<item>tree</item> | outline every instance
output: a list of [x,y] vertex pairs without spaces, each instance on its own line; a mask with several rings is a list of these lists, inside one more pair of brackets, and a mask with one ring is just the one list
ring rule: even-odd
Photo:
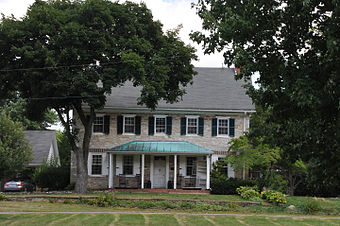
[[31,154],[31,150],[27,142],[24,137],[21,124],[17,122],[13,122],[10,118],[3,113],[0,113],[0,183],[0,188],[2,188],[4,183],[6,179],[13,176],[22,171],[28,164],[30,160]]
[[[30,98],[30,103],[36,112],[35,116],[40,116],[48,107],[56,110],[63,125],[73,152],[77,161],[77,179],[75,187],[76,192],[87,192],[87,162],[89,145],[92,132],[92,126],[96,110],[102,108],[105,104],[105,94],[111,93],[111,88],[121,85],[126,81],[131,80],[134,86],[142,87],[138,103],[154,109],[158,101],[162,99],[171,103],[179,100],[179,97],[185,93],[184,87],[192,81],[192,77],[195,73],[190,60],[196,59],[193,48],[184,44],[178,37],[178,30],[170,31],[163,33],[161,23],[153,20],[152,15],[145,5],[128,2],[121,4],[104,0],[68,1],[51,1],[45,2],[37,0],[29,9],[25,17],[21,21],[14,18],[3,18],[0,28],[0,50],[2,70],[0,81],[2,87],[8,89],[18,89],[23,97]],[[76,121],[69,115],[72,108],[81,125],[73,125]],[[78,133],[78,127],[83,127],[82,133]],[[78,141],[78,134],[83,136]]]
[[278,133],[288,129],[295,139],[287,139],[286,145],[290,145],[294,150],[298,149],[303,161],[315,161],[318,173],[319,183],[328,186],[340,187],[340,175],[339,171],[340,153],[339,137],[340,129],[340,47],[340,25],[340,5],[335,1],[302,1],[298,0],[290,1],[263,1],[253,0],[245,1],[223,0],[199,0],[196,5],[197,13],[203,20],[203,28],[209,33],[195,32],[190,35],[197,43],[203,43],[206,53],[217,51],[224,51],[225,61],[228,65],[234,64],[242,69],[238,79],[250,78],[253,73],[260,72],[259,89],[248,86],[248,92],[254,103],[265,109],[270,106],[273,112],[270,121],[279,125]]

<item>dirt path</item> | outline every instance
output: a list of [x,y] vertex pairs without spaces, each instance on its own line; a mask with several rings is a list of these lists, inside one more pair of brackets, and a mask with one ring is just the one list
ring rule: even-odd
[[225,216],[246,217],[258,217],[279,218],[284,218],[305,219],[333,219],[340,220],[340,216],[321,216],[299,215],[280,215],[258,214],[247,214],[225,213],[178,213],[156,212],[123,212],[125,211],[119,212],[83,212],[85,211],[79,212],[59,212],[55,211],[47,212],[33,212],[11,211],[3,211],[5,212],[0,212],[0,215],[13,214],[115,214],[119,215],[120,214],[131,214],[152,215],[190,215],[211,216]]

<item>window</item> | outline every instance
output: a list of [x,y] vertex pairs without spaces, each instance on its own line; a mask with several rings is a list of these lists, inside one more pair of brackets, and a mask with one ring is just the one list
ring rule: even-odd
[[198,132],[198,118],[188,117],[187,120],[187,134],[197,134]]
[[102,173],[102,155],[92,155],[92,159],[91,174],[94,175],[101,175]]
[[102,116],[98,117],[97,116],[94,120],[93,125],[93,132],[96,133],[96,132],[100,133],[104,132],[104,117]]
[[218,135],[223,135],[221,136],[226,135],[224,136],[228,135],[228,118],[218,118],[218,125],[217,123],[218,129]]
[[133,116],[125,116],[124,119],[124,133],[135,133],[135,117]]
[[196,157],[187,157],[187,176],[196,176]]
[[123,156],[123,174],[126,175],[132,175],[133,173],[133,156]]
[[155,116],[155,130],[156,134],[162,134],[166,132],[166,117],[164,116]]

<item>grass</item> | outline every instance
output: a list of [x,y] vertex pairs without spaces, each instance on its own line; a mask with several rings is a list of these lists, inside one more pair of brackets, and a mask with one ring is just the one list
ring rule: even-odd
[[289,217],[282,218],[262,217],[254,216],[250,217],[234,216],[202,216],[178,215],[174,214],[168,215],[148,215],[126,214],[25,214],[21,215],[0,215],[0,226],[12,224],[17,225],[44,225],[48,224],[59,225],[111,225],[160,225],[165,226],[186,225],[191,226],[224,225],[238,225],[242,224],[255,225],[336,225],[340,225],[340,220],[322,219],[296,219]]

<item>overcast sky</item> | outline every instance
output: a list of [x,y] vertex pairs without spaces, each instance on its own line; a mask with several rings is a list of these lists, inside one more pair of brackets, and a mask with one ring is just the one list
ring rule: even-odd
[[[186,44],[190,44],[196,48],[199,60],[192,63],[198,67],[222,67],[223,57],[221,53],[210,55],[204,55],[201,47],[193,43],[189,38],[189,33],[192,31],[196,31],[201,30],[201,21],[195,13],[195,9],[191,8],[191,4],[198,0],[144,0],[147,6],[152,12],[155,20],[161,21],[164,26],[163,28],[166,30],[177,28],[176,27],[182,23],[183,27],[180,33],[180,37]],[[34,2],[34,0],[0,0],[0,12],[8,16],[12,14],[18,18],[23,16],[26,12],[28,6]],[[136,2],[141,2],[141,0],[130,0]],[[119,2],[123,2],[122,0]]]

